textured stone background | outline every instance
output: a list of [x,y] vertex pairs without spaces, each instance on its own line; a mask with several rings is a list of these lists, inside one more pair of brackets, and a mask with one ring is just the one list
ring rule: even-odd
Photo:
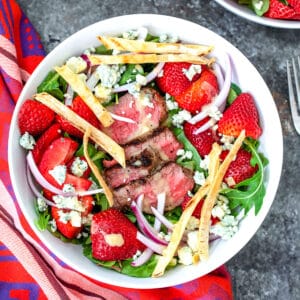
[[296,133],[292,125],[289,111],[285,64],[287,58],[300,54],[300,30],[292,30],[276,29],[252,23],[227,12],[214,1],[200,0],[175,0],[171,1],[163,0],[142,1],[132,0],[127,1],[109,0],[62,1],[54,0],[50,1],[40,0],[18,0],[21,6],[41,36],[44,45],[47,52],[51,51],[55,46],[71,34],[86,26],[98,21],[111,17],[125,14],[140,13],[151,13],[168,15],[184,18],[204,26],[224,37],[243,52],[256,67],[263,77],[273,94],[280,114],[284,135],[284,161],[282,177],[275,201],[265,221],[255,236],[242,251],[227,263],[229,269],[232,275],[234,292],[236,299],[278,299],[289,300],[300,299],[299,223],[300,168],[300,138]]

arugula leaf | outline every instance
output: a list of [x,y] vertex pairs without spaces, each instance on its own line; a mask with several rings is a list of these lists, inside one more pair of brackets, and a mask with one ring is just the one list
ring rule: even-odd
[[108,49],[103,45],[101,45],[95,48],[95,52],[96,54],[105,55],[111,55],[113,51]]
[[265,194],[264,177],[264,167],[267,163],[267,159],[257,152],[257,141],[249,139],[246,139],[244,142],[247,148],[251,151],[252,155],[251,164],[254,165],[258,165],[258,170],[252,177],[245,180],[236,185],[235,184],[235,188],[227,188],[222,190],[221,193],[226,196],[227,196],[230,202],[229,205],[234,214],[238,214],[241,209],[244,209],[245,216],[254,205],[255,209],[255,215],[257,215],[260,210],[262,206],[263,200]]
[[231,85],[227,99],[228,106],[229,105],[231,105],[239,94],[242,92],[240,88],[235,83],[231,83]]
[[182,128],[173,128],[173,131],[178,141],[179,140],[183,145],[185,150],[187,151],[191,151],[193,155],[192,158],[191,162],[190,160],[190,166],[191,164],[194,166],[194,170],[203,171],[201,167],[200,166],[201,158],[197,150],[196,149],[186,137]]
[[34,223],[37,228],[41,231],[45,231],[47,229],[50,218],[51,217],[49,212],[47,210],[43,212],[38,211],[38,209],[36,209],[38,218],[34,220]]
[[137,66],[134,64],[129,64],[127,65],[126,66],[126,70],[123,72],[121,77],[118,83],[119,85],[123,85],[128,83],[133,82],[136,80],[136,75],[139,74],[143,75],[144,73],[143,69],[139,70],[140,69],[135,67]]
[[63,78],[60,77],[58,73],[54,71],[50,71],[46,77],[38,87],[37,89],[37,93],[46,92],[50,94],[60,100],[64,100],[64,94],[66,91],[67,85]]

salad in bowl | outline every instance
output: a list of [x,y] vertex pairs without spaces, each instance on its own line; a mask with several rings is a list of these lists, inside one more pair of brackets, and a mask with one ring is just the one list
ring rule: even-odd
[[[271,203],[265,203],[268,193],[268,168],[272,167],[272,155],[264,145],[265,122],[256,92],[240,84],[234,53],[218,45],[211,36],[200,41],[193,41],[176,31],[158,30],[144,23],[134,22],[127,30],[99,31],[95,30],[94,40],[78,51],[51,62],[43,71],[43,76],[22,97],[14,116],[14,144],[22,156],[31,224],[48,246],[50,240],[64,249],[71,249],[72,256],[80,260],[71,265],[86,274],[103,281],[103,274],[125,278],[117,284],[128,286],[131,276],[151,284],[145,287],[169,285],[160,282],[180,270],[191,268],[192,274],[187,280],[203,275],[199,271],[212,261],[216,250],[236,239],[244,224],[252,218],[259,222],[260,216]],[[17,180],[12,179],[15,188]]]

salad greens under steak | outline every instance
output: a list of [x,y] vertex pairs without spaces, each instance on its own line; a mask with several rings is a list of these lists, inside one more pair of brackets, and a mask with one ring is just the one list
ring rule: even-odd
[[[144,198],[131,199],[135,204],[118,206],[118,213],[111,209],[96,176],[91,171],[84,156],[82,134],[62,117],[45,110],[42,117],[36,113],[37,100],[25,100],[19,115],[19,125],[21,133],[20,144],[30,152],[28,181],[35,194],[36,225],[39,230],[47,230],[64,242],[82,245],[84,255],[95,264],[130,276],[151,277],[163,250],[168,246],[174,227],[196,192],[205,182],[208,175],[209,155],[213,142],[222,146],[221,162],[225,159],[240,131],[246,129],[246,139],[227,171],[211,214],[210,239],[230,239],[237,231],[240,222],[254,206],[255,214],[259,214],[265,193],[264,170],[268,160],[258,151],[260,133],[259,118],[252,96],[242,91],[237,84],[228,79],[229,67],[221,71],[208,65],[185,62],[104,64],[92,66],[89,57],[93,55],[121,55],[122,51],[110,49],[101,44],[67,60],[66,66],[79,76],[93,94],[100,99],[104,107],[115,114],[114,124],[122,124],[117,131],[134,125],[131,121],[137,116],[126,112],[122,116],[116,108],[123,105],[128,99],[130,108],[134,109],[135,101],[142,101],[141,110],[145,110],[144,120],[148,118],[157,128],[146,133],[146,138],[122,141],[125,152],[136,143],[149,146],[132,162],[128,161],[128,172],[144,170],[145,177],[137,177],[125,184],[127,189],[133,186],[133,195],[139,189],[145,192]],[[119,137],[114,132],[102,126],[69,83],[55,71],[50,71],[37,89],[37,93],[48,93],[114,139]],[[202,199],[193,213],[186,229],[185,238],[167,268],[171,268],[179,264],[191,265],[196,249],[197,235],[203,202]],[[158,215],[146,209],[141,217],[140,211],[148,200],[153,202],[144,187],[155,181],[157,176],[161,175],[161,180],[166,180],[162,173],[167,169],[178,168],[183,172],[182,179],[177,179],[178,172],[171,175],[173,187],[166,186],[166,191],[160,191],[162,202],[157,204]],[[106,179],[109,172],[122,171],[111,156],[90,140],[88,144],[88,155]],[[120,37],[125,40],[142,41],[157,43],[176,43],[176,37],[167,35],[153,36],[144,28],[125,32]],[[159,150],[152,151],[153,144],[166,142],[166,136],[158,141],[159,134],[170,134],[179,145],[172,159],[157,157]],[[112,219],[121,211],[130,225],[125,233],[115,231],[101,237],[100,230],[105,231],[106,221],[112,227],[122,227],[119,217],[110,224],[105,218],[104,211]],[[116,249],[124,247],[128,239],[135,252],[129,257],[120,259]],[[108,182],[116,200],[124,185],[112,182]],[[153,110],[162,109],[159,121],[155,119]],[[218,98],[222,90],[228,88],[223,100]],[[183,193],[179,200],[171,197],[179,191]],[[54,187],[64,191],[57,195],[50,188]],[[35,124],[29,123],[28,118],[34,113]],[[101,259],[102,251],[105,257],[119,257],[116,259]],[[40,118],[46,126],[39,131]],[[208,113],[201,117],[203,106]],[[137,241],[135,236],[145,235]],[[32,181],[32,174],[39,185]],[[153,169],[148,173],[149,163]],[[237,128],[241,122],[244,128]],[[84,192],[75,194],[77,189]],[[192,182],[191,188],[184,190]],[[132,133],[129,129],[128,139]],[[182,187],[180,182],[186,182]]]

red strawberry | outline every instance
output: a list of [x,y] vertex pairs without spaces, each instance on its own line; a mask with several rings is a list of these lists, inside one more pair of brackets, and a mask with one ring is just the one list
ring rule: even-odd
[[297,3],[297,7],[294,2],[298,2],[300,1],[288,1],[291,5],[291,6],[283,4],[280,0],[270,0],[269,10],[263,15],[266,17],[277,19],[295,19],[300,20],[299,4]]
[[[57,208],[52,206],[51,209],[51,214],[56,223],[57,228],[60,233],[66,237],[70,239],[76,238],[79,233],[81,232],[82,228],[82,226],[78,227],[73,226],[70,220],[65,223],[63,223],[60,219],[59,211],[61,210]],[[64,212],[67,212],[67,210],[62,210]]]
[[56,166],[61,165],[65,165],[73,156],[78,147],[78,143],[69,138],[59,138],[54,140],[50,145],[45,151],[42,156],[41,160],[39,164],[39,169],[43,176],[51,183],[55,186],[59,188],[59,185],[53,177],[53,176],[49,174],[49,170],[52,170]]
[[161,77],[157,77],[156,82],[158,86],[162,91],[171,95],[172,96],[177,96],[184,92],[191,84],[193,82],[199,78],[201,74],[195,74],[191,82],[184,73],[184,70],[188,70],[192,64],[191,63],[181,62],[176,63],[175,62],[165,63],[163,70],[163,74]]
[[199,122],[194,125],[187,122],[184,125],[184,132],[186,136],[188,139],[197,150],[198,152],[202,157],[209,154],[212,148],[213,143],[218,141],[218,137],[212,129],[207,129],[207,130],[196,135],[195,136],[194,131],[202,126],[208,119],[207,118]]
[[54,112],[46,106],[34,100],[28,99],[22,105],[19,112],[18,116],[18,120],[19,128],[22,135],[26,132],[34,136],[37,136],[47,129],[53,121],[55,116]]
[[[81,157],[73,157],[69,162],[67,165],[68,172],[72,174],[73,174],[72,169],[72,166],[75,160],[80,159],[81,161],[85,161],[87,164],[87,162],[84,156],[79,156]],[[91,170],[89,166],[88,166],[87,170],[81,175],[83,176],[79,176],[75,174],[73,175],[75,175],[79,177],[88,178],[91,172]]]
[[[73,99],[72,105],[70,107],[71,109],[88,122],[97,128],[101,128],[101,125],[99,121],[93,112],[85,103],[80,96],[78,96]],[[72,125],[65,119],[57,114],[56,119],[56,121],[60,124],[63,130],[64,131],[73,136],[81,138],[83,135],[81,131],[80,131]]]
[[225,135],[237,137],[244,128],[246,131],[246,136],[256,139],[262,134],[262,130],[259,125],[259,119],[258,112],[255,105],[253,98],[250,94],[246,93],[241,93],[235,100],[224,113],[218,124],[218,131]]
[[82,216],[86,216],[90,213],[91,213],[92,210],[94,206],[94,200],[92,196],[83,196],[85,197],[80,197],[80,199],[84,208],[86,209],[84,210],[86,211],[82,212]]
[[[198,219],[199,219],[201,215],[201,211],[203,206],[204,201],[202,200],[201,200],[196,207],[192,215],[193,216]],[[187,205],[191,198],[190,196],[186,195],[181,205],[183,211],[187,206]],[[212,225],[213,225],[220,221],[219,218],[211,216],[213,217],[211,217]]]
[[211,103],[213,99],[218,93],[219,91],[217,79],[214,73],[208,69],[202,72],[199,79],[196,81],[187,89],[181,94],[175,97],[175,99],[180,107],[189,111],[192,113],[197,113],[195,112],[201,111],[202,106]]
[[[251,157],[251,153],[243,149],[240,149],[237,154],[235,160],[233,160],[230,164],[228,169],[224,177],[224,182],[226,182],[230,187],[246,179],[251,177],[257,172],[258,168],[257,164],[253,167],[250,163]],[[227,155],[229,151],[227,150],[222,152],[220,157],[222,161],[223,160],[224,160]]]
[[52,198],[55,194],[52,192],[46,189],[43,189],[43,196],[47,199],[51,201],[54,200]]
[[66,175],[66,179],[64,183],[65,184],[70,184],[74,187],[76,191],[85,191],[89,189],[92,184],[93,183],[89,180],[84,178],[77,177],[73,175],[67,173]]
[[110,209],[100,212],[94,215],[92,220],[91,229],[92,253],[94,258],[106,261],[113,260],[122,260],[130,258],[139,250],[143,250],[144,246],[136,239],[137,229],[129,220],[129,219],[118,210],[114,208],[110,208]]
[[298,0],[288,0],[289,5],[299,14],[300,14],[300,1]]
[[43,154],[47,148],[52,142],[53,141],[61,136],[61,129],[59,124],[54,124],[46,130],[39,138],[36,143],[32,152],[33,157],[37,165],[40,161]]

